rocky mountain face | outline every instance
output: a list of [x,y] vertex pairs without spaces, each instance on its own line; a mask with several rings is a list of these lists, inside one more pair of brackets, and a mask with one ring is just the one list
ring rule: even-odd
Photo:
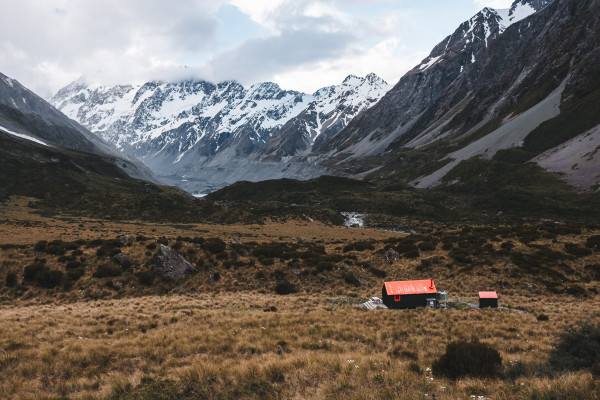
[[148,180],[156,180],[151,172],[138,161],[116,151],[78,123],[70,119],[50,105],[44,100],[23,86],[17,81],[0,73],[0,132],[11,137],[11,140],[25,141],[30,144],[35,143],[49,148],[81,151],[105,157],[116,166],[132,177]]
[[[342,134],[338,135],[321,148],[321,152],[328,152],[330,156],[343,157],[345,153],[354,157],[381,153],[396,138],[402,137],[423,114],[449,87],[460,76],[466,74],[466,70],[476,68],[482,53],[511,25],[530,15],[544,6],[548,1],[534,1],[518,0],[508,10],[497,10],[485,8],[470,19],[459,26],[455,32],[440,42],[422,62],[402,77],[399,81],[375,107],[352,121]],[[469,90],[466,86],[462,91]]]
[[[246,89],[237,82],[231,81],[214,84],[202,81],[191,81],[176,83],[150,82],[140,86],[122,85],[110,87],[88,87],[81,81],[77,81],[60,90],[51,100],[58,109],[81,123],[119,149],[140,159],[156,173],[171,183],[180,185],[191,191],[201,191],[206,188],[218,187],[244,179],[256,180],[277,176],[277,170],[286,168],[284,164],[262,168],[243,165],[258,157],[251,154],[260,150],[260,157],[294,155],[310,149],[317,139],[338,132],[360,111],[376,102],[387,91],[387,84],[372,73],[365,78],[350,76],[341,85],[324,88],[311,95],[282,89],[274,83],[260,83]],[[279,141],[285,141],[287,150],[281,155]],[[302,115],[295,124],[285,125],[297,115]],[[287,127],[285,138],[278,134],[283,125]],[[315,169],[310,175],[318,175],[322,169]],[[307,170],[303,165],[298,169]]]
[[548,170],[557,172],[572,171],[565,176],[569,183],[581,189],[598,188],[600,173],[595,167],[593,148],[584,153],[573,145],[595,134],[600,118],[598,111],[600,46],[596,39],[600,29],[599,2],[591,0],[578,1],[572,0],[534,1],[518,0],[509,10],[499,11],[484,9],[438,45],[422,63],[410,72],[373,107],[357,117],[345,128],[320,149],[323,164],[332,166],[349,175],[356,175],[377,169],[370,177],[376,179],[394,178],[422,188],[458,186],[473,177],[450,174],[461,162],[472,159],[495,160],[499,150],[518,149],[521,162],[534,161]]

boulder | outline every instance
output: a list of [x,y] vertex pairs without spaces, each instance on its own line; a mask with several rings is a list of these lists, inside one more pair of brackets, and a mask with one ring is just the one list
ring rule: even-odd
[[155,265],[155,273],[156,273],[166,280],[172,280],[182,278],[186,275],[196,273],[197,271],[193,266],[178,253],[170,247],[161,244],[153,258],[153,261]]
[[119,265],[123,265],[124,262],[128,260],[128,258],[125,254],[121,253],[118,253],[112,257],[112,259],[115,263]]

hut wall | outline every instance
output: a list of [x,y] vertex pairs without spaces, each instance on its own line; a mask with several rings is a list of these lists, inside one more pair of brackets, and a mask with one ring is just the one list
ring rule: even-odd
[[498,299],[496,298],[480,298],[479,301],[479,307],[482,308],[490,307],[491,308],[497,308],[498,306]]
[[395,301],[393,295],[388,295],[384,287],[382,291],[382,301],[388,308],[403,309],[421,307],[425,307],[427,304],[426,299],[436,295],[428,294],[429,293],[419,294],[401,295],[400,297],[401,301]]

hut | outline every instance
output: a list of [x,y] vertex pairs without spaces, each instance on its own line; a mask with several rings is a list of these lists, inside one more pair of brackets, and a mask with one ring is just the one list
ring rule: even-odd
[[433,307],[437,306],[437,292],[432,278],[427,280],[400,281],[388,282],[384,282],[382,290],[382,299],[384,304],[389,308],[404,309],[428,306]]
[[479,308],[486,308],[484,307],[497,308],[498,306],[498,297],[496,292],[494,291],[480,291],[479,294]]

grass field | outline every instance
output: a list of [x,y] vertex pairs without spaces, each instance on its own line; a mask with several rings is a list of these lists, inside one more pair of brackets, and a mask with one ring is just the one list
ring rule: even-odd
[[[367,229],[342,228],[308,220],[266,223],[261,225],[183,225],[106,221],[64,215],[42,216],[26,206],[29,198],[13,198],[2,209],[0,258],[0,399],[199,399],[260,398],[321,399],[338,398],[361,399],[599,399],[600,383],[589,371],[555,371],[547,360],[560,335],[569,326],[583,321],[600,322],[597,227],[541,221],[538,225],[489,227],[467,226],[445,227],[411,235]],[[496,348],[502,356],[502,372],[493,379],[462,378],[455,381],[432,375],[431,366],[451,341],[475,338]],[[448,289],[454,309],[381,310],[370,311],[355,306],[371,296],[379,296],[384,279],[417,279],[434,277],[438,289]],[[156,276],[150,284],[142,284],[139,273],[152,270],[151,260],[156,244],[166,242],[195,264],[199,273],[178,282],[164,282]],[[83,275],[50,288],[22,280],[26,266],[42,262],[51,269],[68,273],[68,262],[78,262]],[[126,254],[133,263],[114,277],[93,276],[100,266],[111,262],[106,255],[113,250]],[[477,290],[498,290],[502,310],[478,310],[464,304],[477,301]],[[277,281],[288,280],[297,291],[284,296],[273,293]],[[107,246],[123,234],[134,237],[133,243],[115,249]],[[8,273],[14,273],[18,281],[9,283]],[[207,244],[224,242],[222,249]],[[49,242],[43,251],[39,244],[41,240]]]

